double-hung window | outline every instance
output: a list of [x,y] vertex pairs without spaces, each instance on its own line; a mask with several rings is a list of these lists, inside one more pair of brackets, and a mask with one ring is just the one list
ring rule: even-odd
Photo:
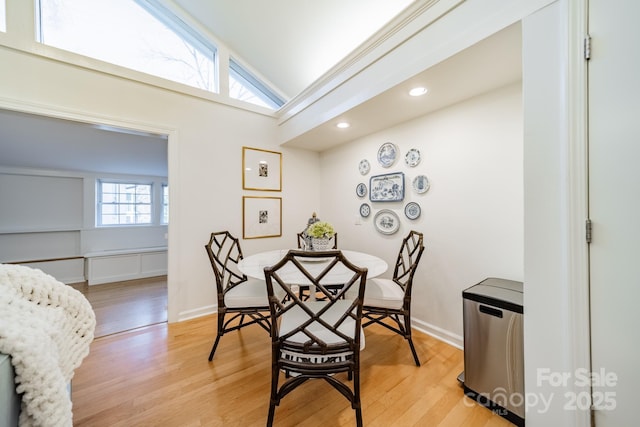
[[97,226],[103,226],[126,225],[143,225],[152,223],[152,184],[129,182],[113,182],[99,180],[98,185]]

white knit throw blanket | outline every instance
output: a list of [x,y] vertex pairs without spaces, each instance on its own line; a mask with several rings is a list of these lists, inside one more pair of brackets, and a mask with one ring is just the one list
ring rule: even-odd
[[72,404],[67,387],[76,369],[88,354],[95,330],[95,315],[88,301],[80,292],[37,269],[16,265],[0,264],[0,352],[10,355],[15,372],[16,390],[22,398],[19,426],[72,426]]

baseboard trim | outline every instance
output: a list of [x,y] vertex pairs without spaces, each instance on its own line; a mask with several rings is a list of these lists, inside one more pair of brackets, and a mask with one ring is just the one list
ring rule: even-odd
[[183,311],[178,314],[178,322],[192,319],[212,314],[217,312],[217,305],[210,305],[204,306],[199,308]]
[[[412,326],[414,329],[431,336],[450,345],[459,349],[463,350],[463,337],[459,335],[450,332],[434,325],[419,320],[413,319]],[[184,321],[212,314],[217,313],[217,305],[210,305],[180,312],[178,316],[178,322]]]
[[453,346],[459,349],[463,350],[464,340],[462,336],[455,334],[434,325],[416,319],[412,319],[412,327],[417,330],[433,337],[437,339]]

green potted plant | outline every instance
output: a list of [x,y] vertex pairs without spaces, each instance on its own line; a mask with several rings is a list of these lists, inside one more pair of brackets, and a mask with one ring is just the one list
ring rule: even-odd
[[319,221],[310,225],[306,230],[306,234],[311,237],[313,250],[327,250],[331,249],[331,243],[330,239],[334,236],[335,232],[334,228],[330,223],[323,221]]

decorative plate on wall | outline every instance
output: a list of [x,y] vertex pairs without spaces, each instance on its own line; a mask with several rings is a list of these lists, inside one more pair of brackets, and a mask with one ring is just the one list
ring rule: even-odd
[[360,210],[360,215],[363,217],[367,217],[369,216],[371,212],[371,208],[370,207],[367,203],[363,203],[360,207],[359,212]]
[[370,191],[370,201],[375,202],[379,201],[383,202],[396,201],[402,201],[404,198],[404,173],[400,172],[392,173],[371,176],[369,189]]
[[420,151],[414,148],[412,148],[406,153],[405,157],[405,161],[406,165],[410,167],[414,167],[418,165],[420,163],[421,157]]
[[374,224],[378,232],[389,235],[395,233],[399,230],[400,226],[400,220],[398,216],[394,211],[387,209],[383,209],[376,213],[374,220]]
[[410,202],[405,205],[405,209],[404,209],[406,217],[411,220],[415,220],[416,219],[420,216],[421,212],[421,210],[420,205],[414,202]]
[[356,188],[356,193],[358,196],[359,197],[364,197],[367,193],[367,188],[366,184],[362,183],[359,183]]
[[370,164],[368,160],[364,159],[360,161],[359,166],[359,171],[362,175],[366,175],[370,170]]
[[430,184],[428,178],[424,175],[417,175],[413,180],[413,187],[415,191],[419,194],[427,192],[429,190]]
[[377,156],[378,161],[381,166],[387,168],[394,164],[397,158],[399,151],[396,145],[390,142],[385,142],[387,143],[382,144],[378,151]]

